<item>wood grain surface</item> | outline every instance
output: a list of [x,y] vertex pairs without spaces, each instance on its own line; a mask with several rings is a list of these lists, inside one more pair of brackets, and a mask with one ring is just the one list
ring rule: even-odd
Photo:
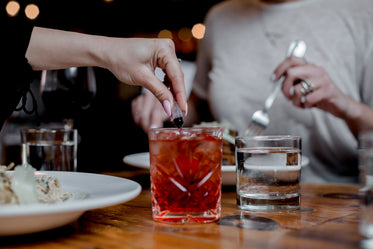
[[10,237],[0,237],[0,248],[9,248],[104,249],[127,248],[205,248],[288,248],[318,249],[325,248],[339,249],[348,248],[360,248],[365,239],[360,236],[358,228],[359,222],[360,204],[358,192],[359,186],[351,185],[315,184],[305,183],[301,185],[301,209],[297,211],[288,211],[261,213],[240,211],[236,205],[236,195],[233,187],[223,188],[222,201],[222,217],[219,222],[207,224],[181,225],[171,225],[152,221],[151,212],[151,196],[147,183],[149,176],[143,172],[107,173],[109,174],[143,181],[143,191],[136,199],[122,204],[106,208],[88,211],[77,221],[67,226],[42,233]]

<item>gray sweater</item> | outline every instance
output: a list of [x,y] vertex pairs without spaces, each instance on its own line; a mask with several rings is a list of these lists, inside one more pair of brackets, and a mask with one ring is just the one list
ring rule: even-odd
[[[202,99],[207,100],[214,118],[220,122],[229,123],[241,133],[246,129],[254,111],[263,108],[264,101],[273,87],[270,77],[277,65],[285,59],[287,49],[291,41],[297,39],[305,40],[308,48],[305,57],[308,63],[312,63],[323,67],[337,87],[343,92],[354,99],[373,107],[373,0],[304,0],[279,4],[264,4],[254,0],[231,0],[222,2],[211,9],[206,19],[206,34],[200,44],[197,60],[197,69],[193,87],[193,92]],[[302,136],[303,154],[310,158],[310,164],[302,169],[302,180],[312,182],[329,182],[358,183],[358,165],[357,141],[344,121],[319,109],[302,109],[295,107],[281,94],[275,101],[269,114],[271,122],[265,134],[287,134]]]

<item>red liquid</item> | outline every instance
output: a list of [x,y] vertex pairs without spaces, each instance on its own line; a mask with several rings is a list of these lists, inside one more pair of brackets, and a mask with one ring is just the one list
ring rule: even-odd
[[191,137],[174,133],[159,133],[155,139],[150,139],[149,144],[150,148],[151,176],[151,183],[153,207],[153,218],[156,220],[175,223],[185,223],[208,222],[219,219],[220,215],[221,185],[222,180],[221,173],[222,147],[222,139],[208,134],[195,134]]

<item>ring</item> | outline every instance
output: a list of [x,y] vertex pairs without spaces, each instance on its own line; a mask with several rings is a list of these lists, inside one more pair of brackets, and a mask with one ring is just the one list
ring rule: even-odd
[[301,91],[304,95],[306,95],[314,91],[315,86],[311,83],[308,82],[304,80],[302,80],[301,83],[302,86]]

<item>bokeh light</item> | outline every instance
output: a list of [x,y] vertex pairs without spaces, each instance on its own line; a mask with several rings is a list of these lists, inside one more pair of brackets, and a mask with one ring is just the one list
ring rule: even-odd
[[6,6],[6,11],[9,16],[16,16],[18,13],[20,9],[20,4],[16,1],[9,1]]
[[162,30],[159,32],[157,37],[160,38],[166,38],[173,39],[173,35],[172,32],[166,29]]
[[205,29],[206,29],[204,24],[200,23],[198,23],[194,25],[192,29],[192,33],[194,38],[198,39],[202,39],[203,38],[205,33]]
[[182,41],[188,41],[192,38],[192,34],[190,29],[188,28],[181,28],[178,32],[178,38]]
[[25,9],[25,13],[27,17],[28,18],[32,20],[36,19],[38,16],[40,12],[39,13],[39,9],[37,5],[33,4],[28,4]]

